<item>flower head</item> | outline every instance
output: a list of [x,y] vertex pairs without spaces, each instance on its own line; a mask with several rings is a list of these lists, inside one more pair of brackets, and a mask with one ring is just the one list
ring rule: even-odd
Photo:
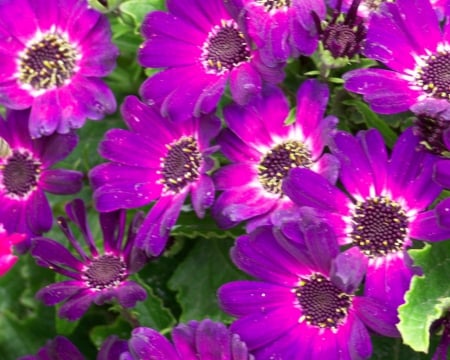
[[386,114],[391,114],[409,110],[414,104],[430,99],[436,99],[448,104],[450,99],[450,81],[447,75],[450,64],[450,48],[446,40],[449,35],[450,27],[446,26],[441,32],[437,15],[428,0],[398,0],[394,3],[386,3],[382,5],[379,11],[373,14],[370,18],[364,52],[365,56],[383,63],[389,69],[378,69],[374,68],[353,70],[344,75],[345,89],[361,94],[375,112]]
[[13,247],[24,241],[26,237],[24,234],[12,234],[8,235],[0,222],[0,276],[5,275],[12,267],[18,259],[13,253]]
[[132,360],[138,360],[143,359],[142,354],[145,354],[145,359],[162,360],[207,360],[211,359],[232,360],[250,360],[255,359],[248,352],[245,344],[240,340],[239,336],[230,332],[224,324],[205,319],[201,321],[191,321],[186,324],[181,324],[175,327],[172,332],[172,336],[173,344],[158,332],[150,328],[140,327],[133,329],[131,338],[127,341],[118,339],[115,335],[105,341],[100,350],[97,360],[117,360],[125,358]]
[[0,218],[6,230],[10,233],[16,232],[30,235],[40,235],[44,232],[49,231],[52,225],[52,213],[45,192],[56,194],[75,194],[82,188],[82,173],[73,170],[59,169],[52,169],[53,165],[67,157],[75,147],[79,139],[74,133],[62,134],[54,134],[50,136],[36,139],[32,139],[27,128],[30,113],[27,109],[23,111],[8,111],[6,121],[0,120],[0,133],[2,152],[0,156],[0,200],[2,204],[0,208]]
[[317,46],[318,38],[311,12],[315,12],[320,19],[324,18],[326,14],[326,7],[324,1],[305,0],[278,0],[274,1],[256,0],[233,0],[239,18],[245,19],[249,35],[258,47],[261,59],[264,63],[270,66],[285,62],[291,57],[296,57],[300,54],[305,55],[311,55],[315,50]]
[[439,195],[442,188],[433,182],[432,175],[435,156],[421,149],[418,139],[409,128],[399,137],[389,159],[381,134],[374,129],[359,133],[356,137],[344,132],[338,132],[330,146],[333,154],[340,160],[341,166],[340,179],[347,193],[340,190],[313,172],[302,169],[293,169],[285,181],[283,190],[298,206],[308,206],[301,209],[307,213],[311,212],[329,222],[336,231],[341,245],[353,245],[350,250],[358,254],[368,265],[366,279],[365,294],[386,302],[395,308],[403,303],[403,296],[409,286],[414,270],[406,250],[412,245],[412,239],[431,241],[440,241],[450,238],[450,228],[441,226],[441,213],[447,206],[444,201],[434,209],[428,209]]
[[283,231],[271,226],[263,226],[247,235],[238,238],[234,247],[231,251],[231,256],[236,266],[259,280],[255,281],[244,280],[232,282],[224,285],[218,290],[219,302],[224,310],[238,319],[231,325],[230,330],[238,334],[257,359],[366,359],[371,355],[372,349],[368,327],[383,335],[390,336],[398,335],[394,325],[396,318],[395,313],[380,302],[355,294],[364,275],[365,265],[358,258],[347,253],[340,253],[335,235],[329,225],[316,219],[304,219],[300,221],[284,224]]
[[146,292],[142,287],[133,281],[128,280],[129,276],[142,268],[146,263],[148,259],[143,253],[135,247],[135,236],[142,219],[141,214],[137,214],[130,226],[125,243],[124,239],[126,215],[125,210],[100,214],[100,223],[103,235],[103,251],[98,248],[94,240],[87,222],[86,210],[83,200],[76,199],[66,206],[66,211],[69,218],[79,229],[89,252],[83,248],[82,243],[76,238],[64,217],[58,218],[58,224],[78,254],[77,258],[65,247],[54,240],[42,237],[34,238],[31,253],[38,265],[47,267],[71,279],[46,286],[37,293],[36,297],[41,300],[47,305],[54,305],[64,301],[58,312],[60,317],[75,320],[81,317],[87,310],[92,302],[100,305],[115,298],[123,307],[134,307],[137,301],[143,301],[146,297]]
[[0,3],[0,45],[2,57],[0,68],[0,104],[13,109],[22,109],[31,108],[29,130],[32,137],[38,137],[56,132],[67,133],[72,128],[80,128],[87,118],[97,120],[102,118],[105,114],[114,112],[116,105],[114,95],[100,78],[110,73],[114,66],[118,51],[111,41],[110,28],[106,17],[89,7],[86,0],[66,1],[49,1],[7,0]]
[[222,152],[231,160],[232,164],[226,165],[214,174],[216,188],[223,191],[213,207],[213,214],[221,227],[230,227],[242,221],[249,220],[249,229],[261,223],[271,223],[270,216],[276,209],[289,207],[293,205],[292,201],[284,195],[281,186],[290,169],[297,167],[309,168],[334,182],[338,172],[336,159],[328,154],[322,154],[337,121],[334,117],[323,117],[328,99],[328,87],[315,80],[307,80],[301,86],[297,95],[296,121],[289,125],[284,124],[290,114],[287,99],[279,89],[272,87],[265,89],[262,97],[256,98],[246,106],[231,105],[224,109],[224,118],[229,127],[221,133],[218,139]]
[[330,52],[332,57],[336,59],[345,57],[350,59],[361,52],[366,34],[366,27],[362,20],[357,14],[357,10],[361,0],[353,0],[350,8],[346,14],[341,13],[342,0],[338,0],[336,8],[334,9],[332,18],[328,21],[321,23],[319,15],[315,12],[312,13],[323,49]]
[[77,348],[71,341],[66,338],[62,336],[57,336],[53,339],[48,341],[46,345],[39,350],[36,355],[29,355],[21,357],[17,360],[58,360],[62,359],[67,360],[84,360],[84,357]]
[[227,11],[222,0],[198,1],[171,0],[167,4],[168,12],[154,11],[147,15],[142,26],[142,31],[146,40],[139,51],[138,60],[141,66],[164,69],[146,80],[139,91],[145,101],[161,105],[161,114],[175,120],[185,120],[191,117],[211,112],[216,106],[229,81],[232,98],[239,103],[245,103],[254,95],[260,92],[263,81],[277,83],[284,78],[282,67],[268,67],[262,64],[257,53],[252,49],[252,45],[245,31]]
[[191,118],[179,124],[162,117],[156,109],[139,101],[136,97],[130,96],[125,99],[122,109],[123,117],[130,130],[114,129],[108,131],[99,148],[100,155],[112,162],[100,165],[90,171],[90,179],[95,189],[94,198],[96,208],[100,211],[110,211],[122,208],[136,208],[157,201],[148,214],[137,236],[137,245],[147,251],[149,255],[157,256],[164,250],[170,230],[174,226],[186,198],[190,193],[194,210],[199,217],[203,217],[206,209],[211,206],[214,200],[214,185],[207,172],[212,169],[214,163],[209,155],[217,149],[210,146],[210,142],[217,134],[220,128],[220,120],[212,115],[199,118]]

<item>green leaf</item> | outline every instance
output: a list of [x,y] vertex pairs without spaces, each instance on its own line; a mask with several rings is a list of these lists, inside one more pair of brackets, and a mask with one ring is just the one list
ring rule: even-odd
[[179,266],[172,277],[169,281],[169,288],[178,292],[177,297],[182,309],[182,313],[180,318],[180,322],[186,322],[190,320],[199,320],[207,318],[219,321],[229,321],[231,318],[220,310],[216,295],[218,288],[223,284],[235,280],[246,278],[231,262],[229,258],[229,250],[233,243],[232,239],[223,239],[211,238],[198,240],[186,258]]
[[22,255],[19,260],[11,270],[4,276],[0,278],[0,356],[2,360],[16,359],[20,356],[34,353],[45,344],[48,339],[55,336],[54,313],[54,308],[45,306],[34,298],[35,293],[41,288],[52,281],[53,273],[43,268],[38,267],[30,255]]
[[405,303],[399,307],[399,312],[400,320],[398,328],[402,335],[404,343],[408,345],[416,351],[428,353],[429,343],[429,328],[433,321],[441,317],[446,310],[450,308],[450,289],[449,285],[450,263],[450,241],[446,241],[432,244],[432,246],[427,243],[423,249],[409,251],[416,265],[421,267],[425,276],[414,276],[409,290],[405,296]]
[[90,338],[93,343],[99,349],[107,337],[111,335],[116,335],[120,338],[124,339],[128,339],[130,336],[131,326],[125,321],[120,317],[117,317],[113,323],[104,325],[99,325],[94,327],[90,332]]
[[145,283],[136,273],[133,277],[140,285],[144,287],[147,292],[147,297],[145,301],[137,303],[135,307],[132,311],[132,315],[138,320],[140,326],[150,327],[163,333],[170,331],[175,322],[174,317],[168,309],[164,307],[162,300],[157,296],[155,294],[152,288]]
[[137,30],[141,25],[146,15],[150,12],[161,8],[161,1],[155,0],[129,0],[119,5],[119,9],[123,15],[122,19],[128,24],[135,27]]
[[343,104],[348,105],[355,107],[357,111],[361,114],[368,128],[374,128],[378,129],[381,133],[385,141],[386,145],[390,148],[392,148],[396,141],[397,137],[396,133],[390,127],[385,121],[380,118],[370,109],[368,105],[364,103],[359,100],[346,100]]

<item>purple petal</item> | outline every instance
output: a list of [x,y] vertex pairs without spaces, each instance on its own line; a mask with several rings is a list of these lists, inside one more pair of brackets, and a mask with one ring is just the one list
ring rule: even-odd
[[137,301],[143,301],[147,298],[147,294],[144,288],[143,288],[138,284],[132,281],[127,281],[119,286],[121,287],[117,289],[116,295],[118,300],[121,305],[125,307],[130,308],[135,306]]
[[125,358],[120,357],[125,356],[124,353],[128,353],[129,348],[128,347],[128,341],[119,339],[116,335],[111,335],[102,343],[101,347],[98,352],[96,360],[128,360]]
[[77,171],[72,170],[60,169],[49,169],[42,172],[40,176],[40,185],[43,190],[54,194],[63,195],[70,194],[74,194],[80,191],[82,187],[83,174]]
[[398,337],[399,333],[396,327],[396,323],[398,322],[397,313],[396,309],[386,305],[379,301],[368,297],[360,297],[358,296],[353,299],[353,306],[354,306],[359,318],[369,327],[381,335],[391,337]]
[[[12,35],[25,44],[32,39],[38,29],[38,23],[34,12],[28,0],[13,0],[8,1],[2,1],[0,9],[0,26],[6,30]],[[27,22],[16,21],[21,18],[26,18]]]
[[351,359],[355,358],[366,359],[370,358],[372,351],[372,347],[370,335],[366,327],[359,318],[355,317],[352,322],[350,331],[351,331],[348,341],[348,345],[350,352]]
[[195,342],[196,340],[196,334],[198,326],[198,322],[193,320],[186,324],[179,324],[173,329],[171,334],[173,342],[178,353],[182,355],[187,359],[195,359],[197,356],[197,351]]
[[243,105],[247,104],[250,99],[257,94],[261,92],[262,86],[262,82],[259,74],[256,70],[251,64],[247,63],[243,63],[236,68],[231,71],[230,76],[230,89],[231,95],[234,101],[239,104]]
[[133,330],[129,343],[130,352],[137,358],[144,360],[161,360],[174,359],[172,360],[180,359],[173,346],[167,339],[155,330],[149,328],[139,327]]
[[49,268],[56,267],[60,267],[65,268],[69,267],[77,271],[81,271],[84,265],[78,259],[73,256],[69,250],[59,243],[53,240],[45,238],[36,238],[33,242],[31,253],[40,266],[44,266]]
[[36,151],[40,154],[40,159],[42,160],[43,166],[47,167],[47,168],[64,159],[72,152],[77,145],[78,141],[78,137],[75,132],[63,135],[59,134],[55,134],[34,140],[35,147]]
[[64,318],[70,321],[75,321],[82,317],[88,309],[92,302],[95,295],[90,289],[84,289],[73,296],[66,301],[59,309],[58,314],[61,318]]
[[350,200],[336,187],[330,183],[322,176],[308,169],[300,168],[293,168],[283,182],[282,189],[285,194],[291,198],[291,200],[299,206],[309,206],[333,212],[346,214],[348,211]]
[[75,281],[69,280],[48,285],[37,292],[36,298],[42,301],[49,306],[54,305],[61,302],[79,292],[84,288],[84,284],[80,281]]
[[186,197],[187,192],[178,194],[175,196],[167,195],[160,198],[153,206],[140,228],[136,238],[136,246],[146,251],[148,256],[159,256],[164,250],[168,240],[168,237],[172,228],[175,224],[179,216],[180,211]]
[[200,176],[196,183],[192,185],[191,196],[192,204],[196,214],[198,218],[203,218],[207,209],[211,207],[214,201],[215,195],[214,183],[211,178],[207,175],[200,175]]
[[347,293],[353,293],[357,291],[366,272],[367,266],[367,259],[356,247],[352,247],[336,256],[332,263],[330,278],[341,290]]
[[415,239],[427,241],[444,241],[450,238],[450,222],[449,199],[445,199],[435,210],[431,210],[419,213],[409,225],[409,236]]
[[291,288],[264,282],[242,280],[231,282],[221,286],[218,291],[218,296],[220,305],[223,310],[233,316],[238,317],[244,316],[253,313],[259,313],[263,314],[272,309],[278,307],[282,307],[295,302],[295,295],[291,290]]
[[36,189],[30,196],[26,204],[26,208],[27,224],[30,230],[36,234],[41,234],[50,230],[51,229],[53,217],[50,205],[44,193],[41,189]]
[[220,359],[231,360],[231,354],[230,333],[224,324],[205,319],[199,323],[196,333],[196,345],[198,357],[201,359]]
[[31,110],[29,124],[30,135],[34,138],[53,134],[56,130],[63,119],[57,90],[46,91],[43,95],[35,97]]
[[444,187],[448,189],[450,189],[450,161],[447,159],[439,159],[436,163],[435,165],[433,179],[439,184]]

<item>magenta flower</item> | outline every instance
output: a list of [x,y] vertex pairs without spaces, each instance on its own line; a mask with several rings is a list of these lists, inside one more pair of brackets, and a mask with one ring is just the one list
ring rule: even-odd
[[126,214],[124,210],[101,214],[99,218],[103,236],[103,251],[99,250],[95,243],[88,224],[85,206],[82,200],[76,199],[66,206],[66,211],[69,218],[79,229],[89,252],[85,251],[81,241],[77,240],[64,217],[58,218],[58,224],[72,246],[78,252],[78,257],[74,256],[67,248],[56,241],[48,238],[38,237],[33,239],[31,253],[38,265],[48,268],[71,279],[48,285],[37,292],[36,297],[49,306],[64,302],[57,313],[61,317],[72,321],[81,318],[92,303],[100,305],[115,299],[123,306],[129,308],[135,306],[136,302],[145,300],[146,292],[140,285],[127,279],[130,275],[140,270],[146,263],[148,259],[143,253],[135,247],[135,240],[136,232],[142,220],[142,214],[138,213],[135,217],[130,226],[125,242],[123,240],[125,232]]
[[88,6],[88,2],[84,0],[9,0],[0,2],[0,50],[2,60],[0,64],[0,104],[12,109],[22,109],[31,108],[29,130],[32,137],[38,137],[56,132],[67,133],[70,129],[81,127],[87,118],[98,120],[115,111],[116,103],[112,92],[100,78],[106,76],[113,70],[118,51],[111,41],[110,27],[106,17]]
[[364,51],[364,56],[378,61],[385,65],[387,69],[370,68],[353,70],[343,75],[346,89],[364,95],[364,100],[369,103],[373,111],[384,114],[393,114],[408,110],[415,104],[429,99],[442,101],[448,104],[450,97],[450,81],[447,75],[447,69],[450,64],[450,48],[447,41],[450,35],[450,25],[441,30],[437,15],[428,0],[398,0],[394,3],[384,3],[378,12],[371,14]]
[[28,131],[29,111],[8,111],[6,121],[0,118],[0,138],[6,150],[5,154],[0,156],[0,203],[0,219],[8,233],[23,233],[29,235],[39,235],[51,229],[53,217],[50,206],[45,194],[47,192],[54,194],[74,194],[81,190],[83,174],[77,171],[58,168],[53,170],[53,165],[67,157],[77,145],[78,139],[75,133],[62,134],[54,134],[50,136],[36,139],[31,138]]
[[282,66],[271,68],[262,64],[247,35],[227,11],[222,0],[194,1],[172,0],[167,2],[168,12],[154,11],[147,15],[142,26],[142,31],[145,41],[138,54],[138,61],[143,66],[153,68],[163,68],[163,70],[146,80],[140,90],[141,97],[148,103],[161,105],[161,114],[174,120],[185,120],[191,117],[209,113],[216,108],[228,82],[232,98],[240,104],[246,103],[251,97],[260,92],[264,81],[278,84],[284,77]]
[[24,241],[27,237],[23,234],[8,234],[3,227],[3,226],[0,222],[0,277],[6,274],[18,260],[18,257],[13,254],[13,247]]
[[397,336],[395,313],[381,302],[355,294],[364,275],[365,267],[358,257],[352,256],[348,253],[340,253],[336,239],[331,226],[313,219],[303,218],[299,221],[285,224],[283,233],[273,226],[261,227],[248,235],[240,236],[231,252],[232,259],[238,268],[257,278],[255,281],[248,280],[236,281],[223,285],[218,291],[219,301],[224,310],[238,319],[231,324],[230,330],[238,334],[258,360],[283,359],[327,359],[331,360],[346,359],[368,359],[373,351],[368,328],[386,336]]
[[210,143],[220,130],[220,120],[212,115],[196,118],[191,118],[181,123],[176,124],[160,115],[157,109],[140,102],[136,97],[130,96],[125,99],[122,109],[122,113],[129,130],[113,129],[108,131],[99,147],[99,153],[110,162],[100,165],[90,171],[90,179],[95,189],[94,198],[96,208],[102,212],[116,210],[122,208],[136,208],[156,202],[148,214],[140,230],[136,240],[137,246],[145,249],[150,256],[158,256],[165,248],[170,231],[175,224],[186,198],[190,193],[193,207],[198,217],[203,217],[207,208],[211,206],[214,200],[214,185],[208,173],[214,166],[213,160],[209,157],[218,147],[210,147]]
[[450,228],[441,226],[442,221],[449,220],[448,215],[444,215],[444,220],[439,217],[447,206],[447,199],[434,209],[428,209],[437,198],[442,190],[432,179],[433,166],[436,160],[435,156],[422,150],[419,145],[419,138],[413,135],[412,129],[408,129],[398,138],[389,160],[383,139],[376,129],[360,132],[356,137],[344,132],[337,133],[331,146],[332,153],[340,160],[341,166],[340,179],[347,193],[334,186],[313,172],[305,169],[293,169],[283,183],[283,190],[298,206],[308,206],[301,210],[307,213],[311,212],[328,222],[336,230],[340,245],[352,245],[351,251],[358,255],[368,266],[365,284],[365,294],[388,303],[395,308],[403,303],[403,297],[409,286],[414,270],[406,250],[412,245],[412,239],[428,241],[441,241],[450,238]]
[[132,360],[224,360],[254,360],[253,356],[249,354],[245,343],[240,340],[239,336],[230,332],[224,324],[206,319],[202,321],[191,321],[186,324],[180,324],[174,328],[171,335],[173,344],[158,332],[150,328],[140,327],[133,329],[131,338],[127,341],[118,339],[117,336],[112,336],[107,339],[102,346],[98,355],[97,360],[119,360],[123,359]]
[[284,195],[281,186],[290,169],[297,167],[309,168],[325,177],[333,183],[339,174],[337,160],[328,154],[322,154],[338,120],[331,116],[323,118],[328,99],[328,87],[315,80],[306,80],[298,90],[295,122],[290,125],[284,125],[289,113],[289,105],[283,93],[276,87],[266,88],[261,98],[256,98],[246,106],[230,105],[224,109],[224,115],[228,128],[221,133],[218,139],[222,152],[232,163],[221,168],[213,175],[217,190],[223,191],[214,204],[213,214],[219,225],[224,228],[231,227],[242,221],[247,221],[249,230],[260,224],[272,223],[271,216],[276,210],[289,208],[294,205],[290,199]]

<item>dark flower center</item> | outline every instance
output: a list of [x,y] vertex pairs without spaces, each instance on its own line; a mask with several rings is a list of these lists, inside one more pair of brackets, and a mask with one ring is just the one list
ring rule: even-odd
[[126,263],[118,257],[111,255],[102,255],[101,257],[95,258],[84,273],[85,280],[90,288],[100,290],[117,286],[126,278],[127,272]]
[[27,152],[23,152],[13,151],[12,155],[7,160],[5,164],[0,166],[0,170],[2,174],[3,185],[8,195],[14,196],[23,197],[36,188],[41,169],[41,163],[37,161]]
[[441,155],[445,152],[449,151],[446,146],[443,139],[443,134],[446,130],[450,128],[450,121],[447,121],[439,117],[433,117],[423,114],[419,114],[414,121],[414,132],[422,139],[421,144],[423,148],[437,155]]
[[315,273],[308,279],[302,279],[299,287],[295,288],[295,293],[303,314],[299,321],[306,321],[307,324],[323,328],[336,328],[344,322],[352,302],[351,296],[343,292],[338,288],[328,279],[321,274]]
[[264,6],[266,11],[267,12],[268,12],[286,7],[290,7],[291,5],[291,1],[289,0],[256,0],[256,2]]
[[450,54],[444,51],[427,57],[424,59],[425,63],[424,65],[419,65],[416,69],[416,84],[422,88],[427,94],[439,99],[450,99]]
[[197,141],[192,137],[184,137],[167,146],[168,152],[161,165],[162,181],[166,191],[172,191],[177,193],[183,189],[188,184],[197,180],[199,176],[199,170],[201,163],[202,157],[198,149]]
[[353,228],[350,234],[354,244],[358,246],[365,255],[371,258],[382,257],[390,253],[394,253],[402,249],[407,233],[409,222],[407,215],[401,206],[387,197],[373,197],[357,203],[352,216]]
[[223,20],[221,26],[215,26],[208,36],[208,40],[204,43],[201,60],[207,71],[216,74],[221,74],[234,68],[250,59],[250,51],[245,40],[243,33],[239,31],[237,24],[233,21],[227,21]]
[[[341,14],[341,2],[338,3],[338,8],[334,10],[334,13],[330,21],[329,20],[323,28],[319,16],[313,12],[312,15],[315,21],[317,30],[320,35],[320,39],[324,49],[329,51],[334,58],[339,58],[346,57],[351,58],[361,52],[366,35],[366,28],[363,23],[363,20],[357,14],[357,10],[361,0],[353,0],[352,4],[348,11],[345,15]],[[343,15],[346,18],[342,19]]]
[[51,33],[43,36],[40,40],[33,43],[27,47],[24,53],[20,56],[19,75],[20,83],[29,85],[35,90],[47,89],[63,85],[67,80],[71,78],[75,71],[78,52],[66,39],[58,34]]
[[283,180],[287,175],[290,169],[297,167],[304,167],[308,168],[312,165],[311,154],[305,145],[301,142],[293,140],[278,145],[274,147],[265,154],[258,166],[258,178],[264,189],[275,194],[282,194],[281,186]]

